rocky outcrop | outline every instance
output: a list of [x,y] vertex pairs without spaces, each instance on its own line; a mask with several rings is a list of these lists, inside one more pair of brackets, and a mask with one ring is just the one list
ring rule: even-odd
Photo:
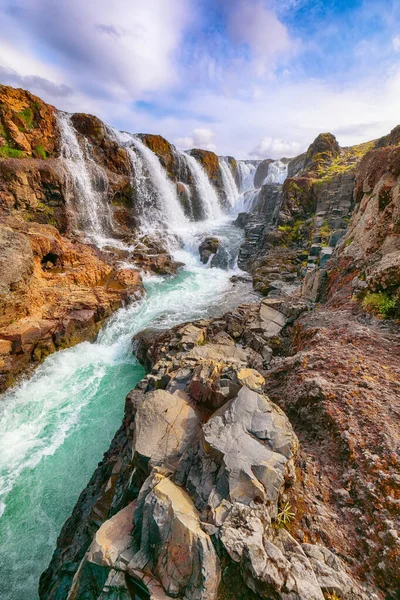
[[59,140],[55,117],[55,109],[26,90],[12,88],[8,86],[0,85],[0,158],[34,157],[42,159],[57,155]]
[[211,256],[216,254],[218,249],[220,245],[220,242],[218,238],[208,237],[200,244],[199,249],[200,259],[203,264],[207,264]]
[[[349,599],[380,599],[379,584],[368,591],[355,574],[362,578],[362,562],[358,546],[364,533],[351,529],[351,541],[337,531],[329,533],[338,521],[336,514],[345,496],[335,492],[337,481],[328,477],[329,469],[309,491],[304,483],[310,472],[307,460],[313,465],[325,444],[333,453],[333,440],[342,435],[334,429],[326,428],[324,418],[341,422],[340,413],[331,412],[315,395],[308,414],[299,394],[306,384],[301,370],[312,368],[305,359],[305,343],[318,350],[305,329],[299,338],[299,327],[313,327],[313,313],[303,315],[308,306],[301,302],[266,299],[259,305],[241,307],[219,319],[178,326],[166,332],[143,332],[134,338],[137,355],[150,371],[127,398],[124,432],[126,443],[132,446],[133,463],[117,474],[112,493],[107,496],[108,516],[104,511],[91,539],[82,537],[82,529],[93,509],[89,495],[83,494],[75,509],[75,520],[66,523],[51,565],[42,578],[40,599],[63,598],[88,593],[87,569],[103,568],[90,597],[99,598],[113,585],[121,592],[132,586],[144,586],[149,598],[213,599],[231,597],[232,592],[242,599],[269,598],[323,599],[328,591]],[[105,491],[107,477],[102,464],[91,481],[101,480]],[[346,440],[362,434],[361,425],[354,425]],[[60,583],[59,572],[66,573],[64,556],[68,556],[68,578]],[[342,518],[352,523],[360,518],[345,510]],[[113,442],[111,450],[123,457],[127,452]],[[290,415],[301,441],[300,448],[297,437],[283,409]],[[290,374],[286,386],[278,383],[285,370]],[[347,456],[343,454],[340,468],[345,477]],[[329,512],[322,509],[322,501],[329,502]],[[324,427],[324,434],[314,436],[319,427]],[[96,493],[93,497],[97,505],[102,499]],[[303,418],[309,414],[313,428]],[[265,395],[266,390],[282,408]]]
[[[0,85],[0,243],[1,247],[0,270],[0,392],[9,386],[18,374],[37,364],[53,351],[94,337],[104,320],[124,303],[138,298],[144,291],[139,270],[143,269],[160,274],[173,274],[179,266],[166,251],[161,241],[138,235],[136,192],[132,183],[132,167],[126,148],[120,146],[103,123],[96,117],[85,114],[71,115],[71,121],[93,189],[83,191],[84,181],[75,186],[70,167],[60,155],[60,115],[55,109],[26,91]],[[82,193],[98,195],[105,207],[96,204],[96,212],[107,211],[105,234],[117,240],[115,246],[101,251],[92,246],[87,223],[79,214]],[[121,259],[131,267],[121,269]]]
[[37,364],[53,351],[75,344],[85,339],[93,339],[104,320],[124,302],[140,297],[143,292],[140,272],[132,270],[119,270],[110,263],[110,259],[86,245],[73,242],[61,236],[55,227],[11,218],[7,218],[0,228],[0,377],[0,389],[4,390],[14,380],[16,375],[30,366]]

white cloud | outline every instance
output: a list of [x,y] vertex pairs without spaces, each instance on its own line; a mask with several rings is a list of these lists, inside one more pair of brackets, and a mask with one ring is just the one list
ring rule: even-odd
[[[114,96],[120,101],[133,101],[146,92],[166,90],[177,82],[178,75],[175,59],[175,53],[179,47],[184,30],[190,19],[190,0],[176,0],[170,3],[163,0],[120,0],[113,2],[106,0],[70,0],[66,2],[56,2],[49,0],[24,1],[11,15],[5,0],[0,0],[0,8],[4,7],[5,15],[2,24],[2,38],[8,38],[8,44],[20,49],[19,54],[24,55],[28,64],[32,64],[32,42],[40,41],[40,62],[56,65],[52,70],[56,70],[65,77],[65,84],[98,96]],[[7,57],[8,64],[4,64],[5,56],[0,64],[16,70],[20,74],[26,68],[16,55],[19,51],[14,51],[12,55]],[[32,70],[27,75],[43,75]],[[52,58],[46,61],[46,54]]]
[[229,25],[230,33],[237,42],[247,44],[252,51],[254,57],[253,61],[256,68],[256,73],[261,76],[273,68],[275,64],[276,59],[282,55],[290,53],[294,50],[295,46],[289,36],[286,26],[280,22],[275,13],[271,10],[260,0],[253,2],[246,0],[239,0],[230,13]]
[[298,142],[293,142],[267,136],[262,138],[253,150],[248,154],[251,156],[257,158],[279,158],[296,156],[301,150],[301,144]]
[[184,149],[197,148],[213,151],[216,151],[215,137],[215,133],[211,130],[206,128],[195,128],[191,136],[188,136],[174,139],[178,148]]
[[396,35],[398,36],[393,37],[392,42],[393,49],[397,52],[400,52],[400,35]]

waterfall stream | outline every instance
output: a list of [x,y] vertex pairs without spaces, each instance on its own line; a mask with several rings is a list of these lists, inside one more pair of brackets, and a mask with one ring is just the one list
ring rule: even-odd
[[219,161],[219,165],[223,183],[225,193],[231,210],[233,210],[237,202],[239,194],[239,191],[235,182],[230,165],[226,158],[220,157]]
[[181,153],[186,161],[194,182],[195,187],[203,208],[205,219],[220,219],[223,213],[218,196],[205,171],[198,161],[192,156],[185,153]]
[[57,119],[61,140],[61,156],[63,160],[67,177],[67,193],[69,202],[75,206],[70,206],[70,217],[76,230],[84,231],[86,236],[97,245],[101,246],[107,241],[107,237],[112,229],[112,217],[110,207],[108,203],[108,180],[104,171],[92,158],[89,142],[85,139],[85,153],[81,148],[69,114],[63,113],[57,113]]

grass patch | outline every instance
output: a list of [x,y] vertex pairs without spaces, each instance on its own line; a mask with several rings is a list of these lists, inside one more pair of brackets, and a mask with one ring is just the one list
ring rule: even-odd
[[22,119],[24,121],[25,125],[28,130],[32,129],[34,126],[34,114],[31,108],[27,107],[18,113],[18,114]]
[[327,592],[324,594],[325,600],[341,600],[341,597],[336,594],[336,592]]
[[397,312],[400,308],[398,299],[392,296],[387,292],[382,291],[380,292],[367,292],[362,302],[362,306],[369,312],[385,319],[395,316]]
[[34,150],[34,152],[37,158],[45,159],[47,158],[47,154],[42,145],[40,143]]
[[291,226],[290,224],[278,226],[278,230],[286,233],[287,237],[287,243],[300,243],[304,238],[302,231],[305,221],[298,219]]
[[14,148],[10,148],[6,143],[5,145],[0,147],[0,158],[20,158],[24,156],[26,154],[22,151]]

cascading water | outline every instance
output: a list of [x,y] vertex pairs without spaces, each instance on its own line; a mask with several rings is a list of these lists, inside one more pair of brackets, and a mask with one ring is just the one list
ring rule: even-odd
[[113,130],[113,136],[128,152],[132,167],[133,184],[136,191],[136,207],[142,232],[146,234],[162,233],[166,234],[165,238],[171,251],[176,245],[176,240],[167,234],[177,235],[183,235],[190,224],[179,201],[176,188],[169,178],[162,166],[156,154],[151,150],[136,136],[123,132]]
[[205,219],[219,219],[223,216],[223,212],[221,206],[218,196],[205,171],[200,163],[192,156],[185,153],[180,153],[185,159],[194,182],[195,188],[203,209]]
[[254,188],[254,176],[256,169],[255,165],[240,160],[237,161],[240,181],[239,188],[240,193],[236,203],[236,210],[238,213],[243,212],[249,212],[251,208],[258,196],[259,190]]
[[98,245],[103,245],[107,238],[107,234],[112,228],[112,217],[108,201],[108,180],[106,174],[95,162],[91,157],[89,144],[86,140],[86,153],[81,149],[70,115],[63,113],[57,113],[57,121],[61,138],[61,155],[67,174],[67,189],[70,205],[71,218],[77,229],[85,233],[87,237]]
[[219,157],[219,166],[221,174],[224,189],[227,200],[231,210],[234,208],[238,200],[239,192],[228,161],[225,157]]
[[266,178],[263,184],[277,184],[282,185],[286,179],[288,170],[288,165],[280,160],[275,161],[271,162],[268,168],[268,173]]

